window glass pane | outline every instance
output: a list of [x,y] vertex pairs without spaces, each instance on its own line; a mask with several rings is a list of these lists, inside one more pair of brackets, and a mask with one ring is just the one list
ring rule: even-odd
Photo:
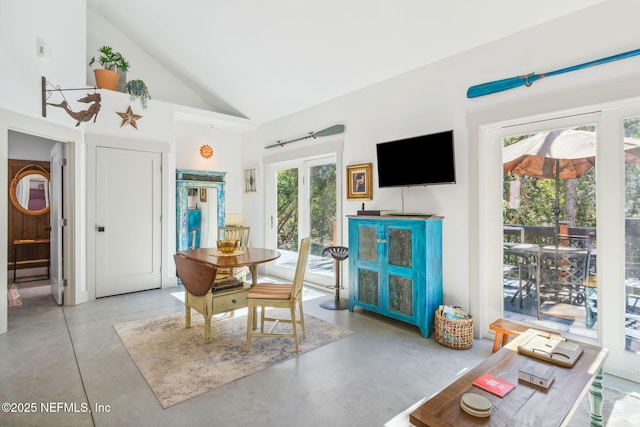
[[636,353],[640,352],[640,300],[640,251],[640,117],[626,118],[624,122],[625,148],[625,281],[624,285],[625,305],[625,349]]
[[277,171],[277,248],[288,251],[297,252],[298,248],[298,168],[292,168],[290,169],[281,169]]

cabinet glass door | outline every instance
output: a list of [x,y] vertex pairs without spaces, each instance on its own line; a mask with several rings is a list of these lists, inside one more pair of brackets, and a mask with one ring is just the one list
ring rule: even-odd
[[413,274],[412,270],[413,256],[413,229],[405,228],[388,227],[386,231],[387,255],[387,285],[388,292],[387,299],[388,309],[392,312],[411,317],[413,317]]

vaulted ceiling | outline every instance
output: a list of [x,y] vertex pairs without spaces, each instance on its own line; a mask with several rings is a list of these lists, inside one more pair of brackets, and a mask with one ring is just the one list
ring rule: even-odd
[[213,111],[248,118],[255,124],[265,123],[467,50],[603,1],[599,0],[482,0],[180,0],[87,0],[88,9],[98,14],[205,99]]

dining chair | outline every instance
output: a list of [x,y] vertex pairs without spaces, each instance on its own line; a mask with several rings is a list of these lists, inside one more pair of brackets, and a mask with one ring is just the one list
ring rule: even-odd
[[590,316],[588,302],[586,302],[586,291],[585,286],[589,272],[589,249],[565,247],[553,247],[549,246],[542,248],[540,260],[540,281],[538,289],[538,319],[541,314],[540,307],[542,300],[548,300],[558,303],[565,303],[573,305],[584,305],[587,316],[587,324]]
[[[247,328],[246,351],[249,352],[251,348],[251,338],[256,337],[282,337],[294,339],[296,353],[299,352],[298,327],[300,324],[303,338],[306,336],[302,300],[302,292],[304,279],[310,247],[310,236],[301,240],[298,254],[298,258],[293,283],[289,284],[257,283],[247,294],[248,313],[247,318]],[[289,308],[290,318],[267,317],[265,308]],[[291,323],[292,331],[287,333],[281,332],[272,332],[278,323]],[[254,322],[254,316],[257,312],[256,307],[260,307],[260,326],[259,330],[253,328]],[[264,327],[265,321],[274,322],[269,332],[265,332]],[[299,320],[296,316],[296,306],[299,311]]]
[[213,295],[211,291],[212,286],[216,277],[217,269],[215,266],[188,258],[180,254],[175,254],[174,258],[177,274],[181,281],[185,289],[185,326],[188,330],[191,326],[191,308],[203,315],[205,322],[204,338],[206,343],[211,343],[211,320],[213,313]]
[[[218,228],[218,240],[238,240],[238,250],[243,250],[249,246],[251,227],[231,226],[222,226]],[[245,281],[249,271],[249,267],[236,267],[232,268],[219,269],[216,278],[216,283],[227,283],[234,278],[240,281]]]
[[245,248],[249,246],[250,236],[251,227],[233,226],[222,226],[218,228],[218,240],[238,240],[239,244],[238,245],[240,249]]

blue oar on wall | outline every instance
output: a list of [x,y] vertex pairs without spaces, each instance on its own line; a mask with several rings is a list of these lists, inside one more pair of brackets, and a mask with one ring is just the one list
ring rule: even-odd
[[522,86],[530,86],[536,81],[540,79],[574,71],[589,67],[619,60],[635,56],[640,55],[640,49],[636,49],[631,51],[580,64],[541,74],[532,73],[525,75],[499,80],[470,87],[467,92],[467,98],[474,98]]

